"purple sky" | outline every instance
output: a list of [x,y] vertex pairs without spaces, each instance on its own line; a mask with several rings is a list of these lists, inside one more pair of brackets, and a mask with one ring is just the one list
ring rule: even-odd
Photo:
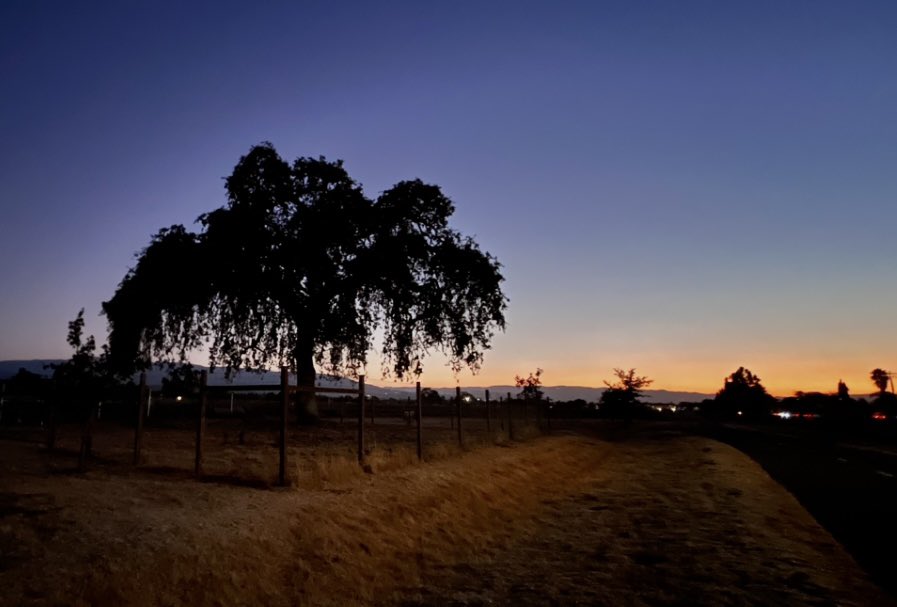
[[[186,223],[224,203],[222,179],[251,145],[269,139],[286,159],[309,154],[341,159],[372,196],[400,180],[417,177],[439,184],[457,205],[455,224],[503,262],[510,302],[508,331],[497,339],[481,377],[461,376],[461,383],[505,383],[540,366],[547,384],[600,384],[615,367],[637,367],[661,388],[715,390],[737,366],[748,365],[775,392],[833,388],[840,377],[855,391],[869,391],[871,367],[897,368],[897,6],[892,2],[590,2],[574,3],[392,2],[250,3],[38,2],[12,0],[0,7],[0,359],[66,357],[65,325],[84,306],[90,332],[106,335],[99,302],[109,298],[138,251],[161,226]],[[423,377],[431,386],[455,382],[436,359]]]

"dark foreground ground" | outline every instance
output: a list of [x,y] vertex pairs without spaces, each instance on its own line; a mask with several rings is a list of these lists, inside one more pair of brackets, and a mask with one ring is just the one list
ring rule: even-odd
[[[647,605],[890,605],[894,604],[807,510],[750,458],[734,448],[681,426],[638,422],[630,429],[604,424],[556,429],[552,436],[476,448],[419,464],[395,453],[370,475],[316,446],[320,469],[297,469],[298,485],[288,489],[251,487],[218,481],[200,483],[157,466],[144,469],[99,461],[86,473],[74,473],[66,462],[33,443],[0,440],[0,605]],[[260,458],[259,468],[268,469],[266,444],[229,446],[216,452],[219,466],[248,465]],[[163,433],[154,437],[154,452],[189,461],[189,444]]]

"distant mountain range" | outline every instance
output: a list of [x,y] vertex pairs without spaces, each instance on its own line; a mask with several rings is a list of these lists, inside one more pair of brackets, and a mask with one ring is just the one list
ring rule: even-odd
[[[209,375],[209,385],[270,385],[273,391],[280,383],[279,373],[275,372],[252,373],[248,372],[237,373],[230,381],[226,380],[222,369],[218,369]],[[605,388],[578,386],[546,386],[541,389],[547,397],[555,401],[568,401],[580,399],[590,402],[597,402]],[[30,372],[48,376],[53,372],[45,366],[64,361],[57,360],[12,360],[0,361],[0,381],[15,375],[22,367]],[[644,390],[644,397],[648,402],[663,403],[698,402],[715,395],[702,393],[659,390]],[[378,386],[367,382],[366,391],[373,396],[380,398],[414,398],[415,387],[393,386]],[[520,389],[510,385],[475,387],[462,386],[462,390],[477,398],[484,399],[487,388],[490,392],[490,398],[494,400],[509,394],[516,395]],[[147,381],[152,388],[161,388],[163,378],[167,376],[168,370],[156,368],[148,372]],[[355,381],[343,378],[320,380],[319,385],[333,387],[355,387]],[[442,395],[448,397],[455,394],[455,387],[440,387],[435,389]],[[293,374],[290,381],[295,383],[296,379]],[[197,370],[206,368],[196,365]]]

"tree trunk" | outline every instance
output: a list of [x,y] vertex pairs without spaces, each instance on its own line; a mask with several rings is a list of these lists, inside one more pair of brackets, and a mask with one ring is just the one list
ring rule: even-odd
[[[313,345],[306,345],[298,350],[296,357],[298,386],[314,386],[316,381],[316,372],[313,359]],[[319,412],[316,397],[313,392],[298,392],[296,401],[297,405],[297,419],[300,424],[316,423],[319,419]]]

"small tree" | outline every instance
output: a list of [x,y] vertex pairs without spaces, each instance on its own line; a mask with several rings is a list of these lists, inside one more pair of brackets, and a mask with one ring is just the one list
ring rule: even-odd
[[627,422],[631,421],[634,410],[640,403],[639,399],[642,395],[642,390],[654,382],[645,376],[638,376],[634,368],[627,370],[615,368],[614,373],[618,381],[612,383],[604,380],[606,388],[602,394],[599,404],[602,413],[613,418],[622,416]]
[[34,396],[43,395],[46,391],[48,381],[46,377],[36,373],[31,372],[24,368],[19,368],[18,372],[13,376],[4,382],[8,393]]
[[441,404],[444,402],[444,398],[440,395],[438,391],[430,388],[423,388],[421,391],[421,399],[423,403],[434,404]]
[[878,389],[880,394],[885,393],[890,379],[890,373],[887,371],[880,368],[876,368],[870,372],[870,379]]
[[49,365],[53,370],[53,381],[64,394],[78,401],[88,398],[92,400],[98,398],[103,391],[116,384],[114,377],[109,371],[107,350],[104,346],[101,354],[96,354],[96,342],[93,334],[84,338],[84,309],[81,309],[75,319],[68,323],[67,343],[75,350],[70,359],[61,363]]
[[776,402],[775,398],[768,394],[759,377],[744,367],[740,367],[725,379],[723,388],[718,392],[714,401],[714,411],[726,417],[737,417],[739,410],[745,419],[760,419],[769,416],[772,407]]
[[840,379],[837,386],[837,399],[841,401],[848,401],[852,400],[849,394],[849,390],[847,385]]
[[542,382],[541,377],[543,370],[538,367],[534,373],[530,373],[527,377],[515,376],[515,384],[517,388],[521,388],[521,392],[518,393],[517,398],[528,401],[533,401],[542,400],[544,395],[541,389]]

